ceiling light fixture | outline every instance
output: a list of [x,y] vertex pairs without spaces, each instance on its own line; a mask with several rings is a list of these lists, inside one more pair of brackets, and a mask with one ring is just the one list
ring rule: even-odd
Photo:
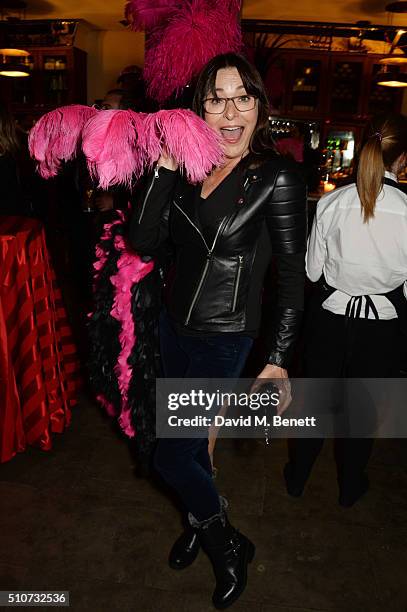
[[386,56],[379,60],[379,64],[386,65],[397,65],[406,64],[407,62],[407,56],[403,55],[398,55],[392,54],[394,55],[390,55]]
[[378,73],[376,79],[377,85],[388,87],[398,88],[403,87],[407,87],[407,74],[400,73],[396,73],[391,71],[384,71]]
[[2,56],[2,60],[0,64],[0,75],[8,77],[26,77],[30,76],[30,72],[28,60],[29,54],[27,51],[19,49],[9,48],[0,49],[0,55]]

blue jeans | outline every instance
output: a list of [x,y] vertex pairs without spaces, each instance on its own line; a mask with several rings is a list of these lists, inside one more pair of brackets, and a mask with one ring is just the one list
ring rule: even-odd
[[[253,343],[251,338],[236,334],[225,333],[214,336],[187,336],[178,334],[164,311],[160,318],[160,341],[163,372],[165,377],[176,378],[237,378],[241,373]],[[220,512],[219,496],[213,482],[211,465],[208,449],[208,439],[163,439],[159,440],[154,459],[154,466],[167,483],[176,490],[186,509],[199,521],[207,519]]]

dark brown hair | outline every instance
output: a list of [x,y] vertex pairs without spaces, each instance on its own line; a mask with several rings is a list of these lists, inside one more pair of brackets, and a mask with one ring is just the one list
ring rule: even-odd
[[385,170],[391,171],[393,164],[402,154],[407,152],[407,117],[397,114],[388,114],[375,117],[368,128],[365,138],[365,142],[361,151],[358,165],[357,180],[357,187],[363,215],[364,222],[368,222],[374,215],[376,202],[383,185]]
[[0,155],[9,155],[16,157],[20,148],[20,143],[17,132],[15,120],[7,108],[0,103]]
[[247,156],[252,161],[272,155],[277,155],[269,121],[270,107],[266,92],[260,75],[256,68],[241,55],[232,53],[215,56],[203,69],[198,78],[192,105],[194,112],[203,118],[204,114],[203,102],[208,95],[216,96],[215,85],[218,70],[226,68],[236,68],[241,78],[247,94],[254,96],[258,99],[258,120],[250,142],[250,151],[251,155]]

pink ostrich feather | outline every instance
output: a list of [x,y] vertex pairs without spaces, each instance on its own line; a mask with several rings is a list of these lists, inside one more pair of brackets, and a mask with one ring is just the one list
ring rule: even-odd
[[128,393],[132,372],[131,366],[128,362],[133,347],[136,340],[136,332],[131,311],[132,286],[146,276],[154,267],[154,262],[145,263],[129,246],[123,236],[116,236],[115,241],[115,247],[122,252],[117,265],[119,271],[110,279],[115,288],[115,295],[111,315],[121,323],[119,338],[121,349],[115,369],[121,396],[121,413],[119,417],[119,424],[127,436],[132,437],[136,434],[130,418],[131,412],[128,400]]
[[172,155],[178,163],[182,172],[186,174],[188,180],[193,183],[202,182],[214,166],[220,165],[224,159],[219,137],[212,128],[192,111],[183,109],[163,110],[155,113],[155,121],[158,130],[161,135],[161,141],[170,155]]
[[209,126],[192,111],[181,109],[164,110],[148,115],[131,111],[101,111],[97,116],[90,119],[84,127],[82,137],[82,145],[91,175],[98,178],[100,188],[106,189],[116,184],[131,186],[132,180],[140,177],[145,169],[150,168],[156,162],[164,148],[174,157],[190,182],[196,183],[203,180],[213,167],[222,163],[223,155],[219,137]]
[[91,107],[80,105],[71,105],[65,107],[61,107],[42,116],[31,130],[29,136],[29,148],[31,156],[38,161],[38,169],[43,178],[50,178],[57,175],[62,161],[67,161],[73,158],[78,153],[81,139],[82,128],[88,120],[99,112]]
[[98,115],[90,119],[83,129],[82,148],[87,160],[90,173],[92,177],[97,177],[99,181],[99,187],[106,190],[113,185],[123,184],[130,188],[133,179],[141,176],[148,161],[147,152],[145,147],[144,126],[143,114],[125,110],[101,110]]
[[160,113],[170,112],[168,111],[160,111],[157,113],[146,114],[144,120],[144,141],[148,159],[147,166],[150,169],[160,156],[163,148],[163,136],[161,132],[159,121],[157,119]]
[[130,0],[126,3],[125,10],[125,17],[130,23],[131,29],[136,31],[141,30],[150,30],[165,23],[184,2],[180,0]]
[[151,33],[145,56],[144,77],[148,85],[148,92],[149,96],[161,103],[168,99],[173,93],[177,93],[194,78],[208,61],[218,54],[241,50],[242,41],[236,8],[237,0],[220,0],[216,2],[208,2],[208,0],[191,0],[169,19],[168,25],[162,28],[157,28]]

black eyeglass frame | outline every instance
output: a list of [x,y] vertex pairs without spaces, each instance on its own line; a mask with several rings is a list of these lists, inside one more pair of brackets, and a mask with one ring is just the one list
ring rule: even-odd
[[[202,106],[205,112],[209,114],[220,114],[224,113],[227,107],[227,102],[232,101],[235,108],[238,112],[248,112],[252,110],[256,107],[256,103],[258,99],[257,97],[250,94],[240,94],[242,95],[231,97],[213,97],[207,98],[202,101]],[[210,100],[221,100],[225,102],[225,105],[222,111],[217,112],[209,111],[205,108],[205,103]],[[240,110],[236,104],[235,100],[245,96],[253,98],[254,102],[254,106],[248,109]]]

